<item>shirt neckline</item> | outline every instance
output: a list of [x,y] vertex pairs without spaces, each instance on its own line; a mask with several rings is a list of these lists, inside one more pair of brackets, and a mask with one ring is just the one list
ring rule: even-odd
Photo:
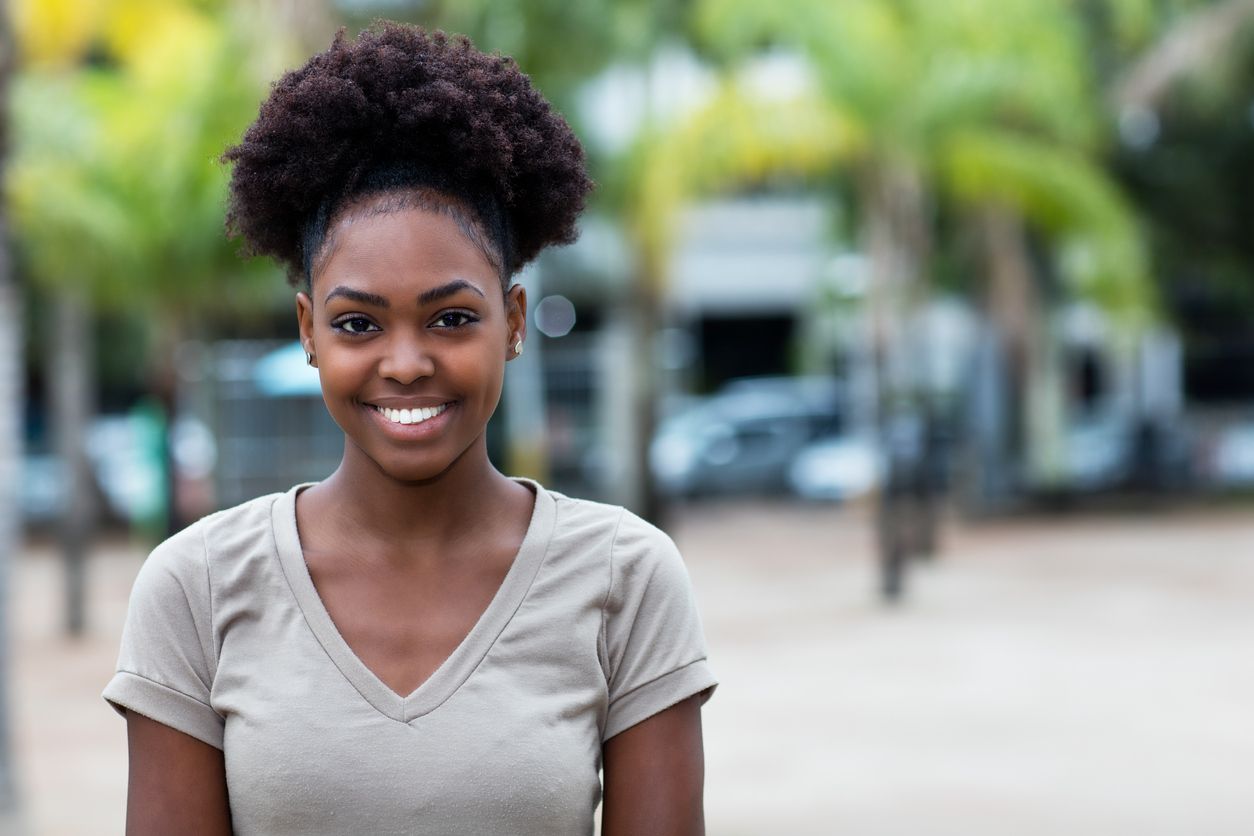
[[316,590],[301,549],[295,511],[297,494],[311,483],[297,485],[278,497],[272,508],[272,528],[279,561],[298,606],[315,637],[334,664],[366,701],[382,714],[400,722],[407,723],[436,709],[457,691],[482,661],[523,601],[544,559],[554,526],[555,501],[544,488],[532,480],[515,479],[535,492],[535,502],[526,533],[517,553],[499,588],[471,630],[443,663],[409,695],[401,696],[380,680],[351,649],[335,625]]

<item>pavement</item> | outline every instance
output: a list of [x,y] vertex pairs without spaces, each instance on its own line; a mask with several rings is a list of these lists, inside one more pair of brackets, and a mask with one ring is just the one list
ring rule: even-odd
[[[704,713],[707,766],[707,828],[711,836],[853,836],[1248,835],[1254,825],[1254,511],[1236,509],[1034,518],[947,527],[940,558],[913,566],[906,602],[890,608],[878,602],[866,509],[810,505],[725,503],[686,508],[672,528],[693,577],[720,686]],[[112,671],[129,588],[143,551],[122,540],[100,543],[90,561],[90,634],[74,641],[61,636],[60,567],[52,550],[34,544],[15,561],[11,604],[13,720],[22,811],[4,832],[43,836],[122,833],[126,766],[124,724],[98,696]]]

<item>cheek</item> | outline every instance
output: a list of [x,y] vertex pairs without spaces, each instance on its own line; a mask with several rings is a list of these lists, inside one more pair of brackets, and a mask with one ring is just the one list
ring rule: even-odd
[[494,343],[485,340],[444,352],[437,360],[436,382],[438,387],[441,378],[455,386],[467,396],[473,396],[496,403],[504,378],[504,355]]
[[458,377],[468,382],[475,381],[477,387],[490,393],[495,397],[499,392],[502,386],[504,377],[504,359],[494,350],[482,350],[475,353],[474,358],[467,356],[459,361]]
[[327,351],[318,356],[318,371],[325,387],[328,383],[344,385],[346,378],[355,376],[363,365],[362,358],[353,353],[338,351]]
[[351,396],[373,376],[374,360],[364,352],[333,350],[321,353],[318,358],[318,371],[323,395]]

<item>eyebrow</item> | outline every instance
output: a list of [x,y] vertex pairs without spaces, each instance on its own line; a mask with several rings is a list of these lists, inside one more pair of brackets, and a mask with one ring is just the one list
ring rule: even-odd
[[[481,290],[465,279],[456,279],[447,283],[423,292],[418,298],[418,305],[422,307],[434,301],[445,298],[463,290],[470,290],[481,298],[485,298]],[[324,305],[335,298],[344,298],[356,302],[386,309],[390,307],[389,301],[383,296],[340,285],[330,291],[324,299]]]
[[366,304],[382,308],[390,308],[388,300],[382,296],[344,286],[337,286],[324,298],[324,305],[333,299],[339,297],[345,298],[355,302]]
[[452,295],[462,290],[470,290],[481,298],[485,298],[483,292],[477,287],[465,279],[456,279],[443,285],[428,290],[419,295],[418,302],[420,308],[432,302]]

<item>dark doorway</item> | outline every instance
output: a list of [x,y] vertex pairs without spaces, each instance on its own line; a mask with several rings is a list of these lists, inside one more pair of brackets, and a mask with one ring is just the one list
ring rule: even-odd
[[730,379],[749,376],[790,374],[795,319],[788,315],[746,317],[706,317],[700,320],[698,326],[702,364],[701,386],[704,391],[713,391]]

